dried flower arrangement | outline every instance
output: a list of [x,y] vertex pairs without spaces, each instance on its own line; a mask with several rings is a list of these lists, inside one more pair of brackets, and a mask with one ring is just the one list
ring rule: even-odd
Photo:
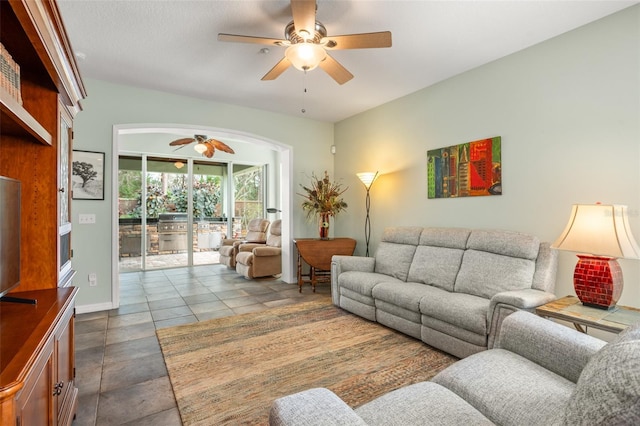
[[323,177],[319,178],[314,174],[312,174],[312,181],[309,187],[300,184],[305,193],[297,193],[305,199],[302,204],[302,208],[307,214],[307,219],[319,218],[320,222],[319,229],[320,238],[324,239],[328,238],[329,224],[329,218],[336,215],[347,208],[347,203],[340,197],[348,188],[343,189],[341,184],[329,181],[330,179],[326,170]]

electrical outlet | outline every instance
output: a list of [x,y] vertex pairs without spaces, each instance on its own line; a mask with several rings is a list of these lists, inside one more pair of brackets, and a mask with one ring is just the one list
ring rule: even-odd
[[88,276],[89,285],[92,286],[97,286],[97,274],[95,273],[90,273]]

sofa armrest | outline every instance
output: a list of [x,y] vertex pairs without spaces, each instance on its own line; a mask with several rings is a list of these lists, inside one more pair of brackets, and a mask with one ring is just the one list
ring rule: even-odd
[[375,258],[371,257],[350,256],[342,255],[332,255],[331,270],[331,287],[332,301],[335,306],[340,306],[339,300],[340,296],[340,292],[338,286],[338,277],[342,272],[351,271],[374,272],[375,262]]
[[244,240],[235,240],[233,243],[234,249],[235,247],[236,252],[238,251],[240,246],[248,243]]
[[519,311],[510,315],[503,321],[495,347],[504,349],[522,356],[551,371],[571,381],[576,383],[584,367],[592,356],[607,343],[604,341],[525,311]]
[[237,242],[241,240],[236,239],[228,239],[224,238],[226,239],[222,239],[221,244],[223,246],[232,246]]
[[280,398],[274,401],[269,414],[269,426],[303,426],[362,425],[367,425],[349,406],[330,390],[323,388],[315,388]]
[[343,272],[350,271],[373,272],[375,265],[375,258],[371,257],[352,256],[340,255],[334,255],[332,258],[332,271],[333,273],[334,263],[339,269],[339,273]]
[[264,246],[264,244],[256,243],[244,243],[244,242],[238,245],[238,251],[241,252],[249,252],[253,251],[254,248]]
[[487,324],[489,325],[488,344],[489,349],[493,347],[501,325],[503,320],[509,315],[519,310],[533,311],[537,307],[556,299],[555,294],[535,289],[522,289],[518,290],[507,291],[498,293],[491,298],[487,319]]
[[254,256],[259,257],[267,257],[280,256],[283,250],[279,247],[275,247],[263,245],[254,248],[253,251]]

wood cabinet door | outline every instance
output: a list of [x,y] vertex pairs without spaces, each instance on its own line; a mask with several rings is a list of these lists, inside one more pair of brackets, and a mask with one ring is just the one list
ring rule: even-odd
[[60,324],[60,326],[55,335],[55,359],[54,394],[58,424],[63,425],[71,423],[77,396],[77,390],[75,387],[75,370],[74,347],[74,324],[73,311],[71,308],[65,315]]
[[17,426],[38,426],[51,425],[55,424],[56,415],[52,396],[53,392],[54,368],[54,341],[50,339],[38,358],[34,367],[26,379],[24,386],[16,400],[16,404]]

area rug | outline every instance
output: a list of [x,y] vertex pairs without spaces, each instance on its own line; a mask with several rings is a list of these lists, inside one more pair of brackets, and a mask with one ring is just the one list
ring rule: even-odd
[[410,384],[429,379],[457,359],[432,348],[417,340],[380,325],[360,318],[326,302],[307,302],[250,314],[229,317],[158,330],[158,336],[181,417],[184,425],[267,424],[270,406],[276,398],[314,387],[328,387],[353,408],[395,389]]

